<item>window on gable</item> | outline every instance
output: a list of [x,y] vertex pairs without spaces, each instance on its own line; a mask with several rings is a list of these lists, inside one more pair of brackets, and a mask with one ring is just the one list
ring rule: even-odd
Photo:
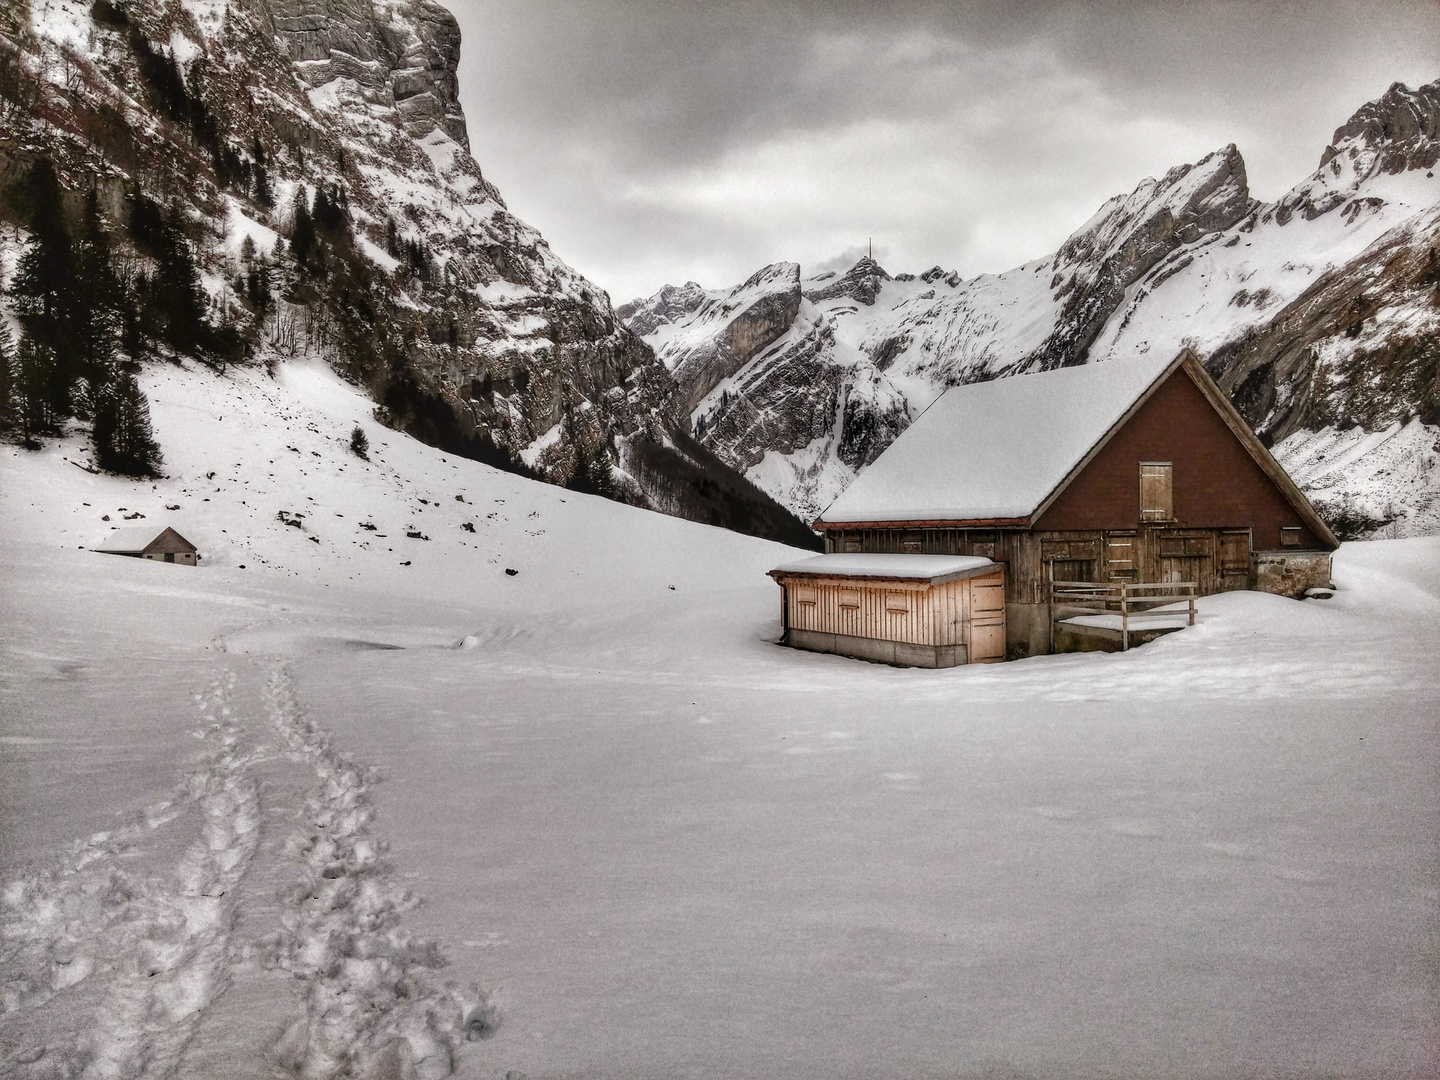
[[1173,508],[1173,465],[1168,462],[1140,462],[1140,521],[1170,521],[1174,519]]
[[1301,540],[1301,529],[1298,527],[1281,527],[1280,540],[1282,546],[1300,546]]

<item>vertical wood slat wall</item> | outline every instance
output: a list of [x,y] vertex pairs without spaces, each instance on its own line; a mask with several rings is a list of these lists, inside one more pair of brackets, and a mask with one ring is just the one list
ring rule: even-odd
[[[979,585],[1000,586],[1004,573],[998,570],[991,574],[934,585],[871,580],[793,579],[786,583],[787,625],[794,629],[923,645],[943,646],[969,644],[972,613],[972,587]],[[902,597],[907,609],[903,611],[893,610]],[[858,605],[841,604],[842,596]],[[997,616],[1003,622],[1003,610]]]

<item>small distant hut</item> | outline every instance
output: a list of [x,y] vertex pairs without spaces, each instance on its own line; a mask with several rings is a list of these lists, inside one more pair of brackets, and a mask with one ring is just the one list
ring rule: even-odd
[[195,566],[199,558],[197,547],[171,527],[117,527],[95,550],[100,552],[169,563]]
[[[1119,608],[1169,582],[1192,596],[1246,588],[1293,596],[1329,582],[1335,536],[1188,348],[1169,361],[1147,357],[1103,362],[951,388],[939,397],[817,520],[829,557],[867,555],[899,559],[890,572],[904,577],[903,562],[924,557],[979,557],[1003,565],[1005,654],[1016,658],[1061,648],[1053,629],[1060,603],[1074,595],[1124,598]],[[798,608],[782,570],[773,573],[787,586],[786,639],[801,645],[815,615]],[[895,640],[885,620],[864,626],[860,636],[879,642]],[[899,664],[904,651],[878,644],[852,647],[851,655],[890,650]],[[835,574],[832,589],[846,588],[843,574]]]
[[988,558],[963,556],[829,553],[777,567],[769,573],[782,587],[783,642],[799,648],[906,666],[948,667],[977,662],[993,662],[1005,659],[1004,568]]

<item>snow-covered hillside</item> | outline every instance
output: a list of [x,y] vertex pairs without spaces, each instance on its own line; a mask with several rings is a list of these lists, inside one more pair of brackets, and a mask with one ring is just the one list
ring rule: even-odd
[[1382,431],[1368,432],[1358,426],[1345,430],[1327,427],[1317,431],[1299,430],[1273,448],[1277,458],[1327,518],[1349,524],[1349,531],[1390,537],[1440,535],[1440,427],[1423,424],[1417,417],[1402,425],[1398,420]]
[[[1434,866],[1440,539],[1347,544],[1336,556],[1337,596],[1322,603],[1240,593],[1202,598],[1200,625],[1123,655],[1070,655],[944,671],[901,670],[779,648],[776,588],[763,574],[795,550],[528,481],[433,449],[373,423],[370,401],[315,360],[260,371],[157,367],[144,374],[168,476],[140,482],[87,472],[83,438],[0,455],[0,1073],[22,1079],[89,1076],[689,1076],[1146,1075],[1425,1075],[1440,1052],[1428,957],[1437,917]],[[196,569],[94,553],[111,527],[168,522],[201,547]],[[355,425],[371,436],[368,463],[347,449]]]
[[1398,84],[1338,130],[1317,171],[1272,205],[1251,200],[1240,153],[1231,145],[1109,201],[1051,256],[999,274],[964,280],[941,269],[893,276],[866,259],[842,277],[779,276],[773,266],[734,289],[705,290],[693,283],[617,309],[677,373],[711,351],[748,308],[757,282],[769,280],[773,310],[795,312],[742,366],[709,366],[690,399],[692,420],[703,442],[803,517],[813,518],[947,386],[1117,356],[1196,349],[1257,430],[1280,441],[1297,430],[1360,424],[1373,432],[1415,417],[1436,423],[1434,328],[1440,321],[1434,239],[1440,231],[1440,82],[1412,90]]
[[394,422],[440,442],[485,436],[516,454],[571,418],[563,438],[551,438],[534,464],[556,481],[571,475],[578,446],[616,460],[613,439],[659,432],[672,390],[662,369],[615,319],[606,294],[554,255],[538,232],[512,215],[471,155],[456,79],[460,42],[455,18],[432,0],[332,3],[172,0],[152,4],[35,0],[0,14],[0,47],[15,78],[0,81],[7,131],[0,135],[0,170],[13,179],[39,155],[53,159],[71,191],[98,185],[111,221],[123,231],[137,190],[163,202],[178,199],[213,296],[243,322],[247,313],[227,288],[242,266],[239,247],[247,234],[256,242],[256,258],[273,260],[277,279],[286,265],[277,240],[291,238],[296,192],[341,191],[348,242],[328,253],[331,264],[312,281],[286,282],[285,303],[257,311],[255,336],[273,345],[301,343],[364,382],[389,407]]

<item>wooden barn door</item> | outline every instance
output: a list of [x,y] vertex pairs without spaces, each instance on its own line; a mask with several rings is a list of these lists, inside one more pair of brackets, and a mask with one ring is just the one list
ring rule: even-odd
[[1110,581],[1135,582],[1139,580],[1138,566],[1137,537],[1134,531],[1107,533],[1105,545],[1105,562],[1106,572],[1103,580]]
[[1095,582],[1100,553],[1100,541],[1096,538],[1074,539],[1059,539],[1041,538],[1041,557],[1046,566],[1048,581]]
[[969,662],[996,662],[1005,660],[1006,632],[1004,582],[1002,574],[971,580],[971,626],[969,646]]
[[1212,537],[1207,535],[1166,535],[1162,533],[1158,539],[1160,582],[1195,582],[1201,594],[1214,591],[1214,546]]
[[1220,578],[1219,588],[1223,591],[1251,589],[1251,535],[1249,529],[1239,530],[1223,530],[1220,536],[1219,574]]

